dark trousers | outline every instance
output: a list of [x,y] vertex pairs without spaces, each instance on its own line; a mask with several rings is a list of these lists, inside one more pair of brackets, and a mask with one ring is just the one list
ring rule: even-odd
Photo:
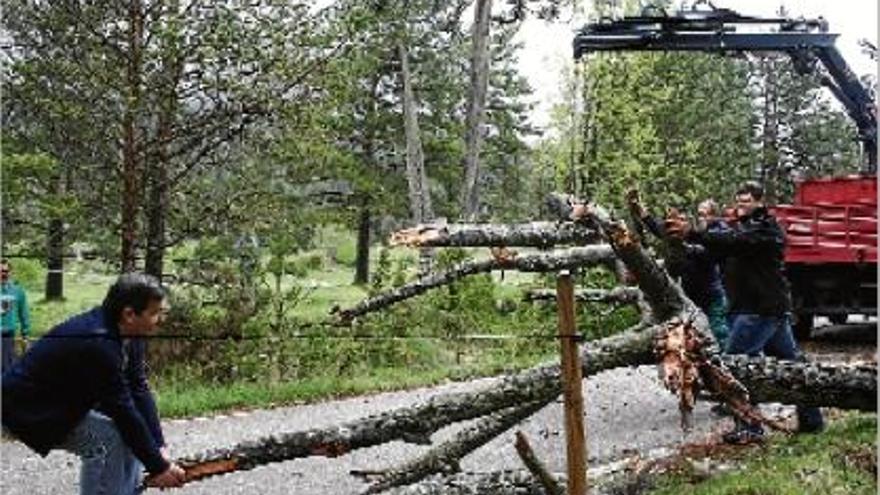
[[15,345],[14,335],[3,335],[0,344],[0,374],[12,367],[17,357]]

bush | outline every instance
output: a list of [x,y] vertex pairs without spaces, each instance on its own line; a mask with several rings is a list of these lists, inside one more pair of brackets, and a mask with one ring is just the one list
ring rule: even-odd
[[38,291],[44,291],[45,279],[47,271],[42,261],[34,259],[24,258],[18,258],[9,261],[12,269],[12,278],[22,286],[28,289]]

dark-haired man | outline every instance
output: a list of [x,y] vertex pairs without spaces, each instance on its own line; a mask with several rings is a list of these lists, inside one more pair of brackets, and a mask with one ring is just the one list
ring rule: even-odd
[[[748,181],[735,192],[737,224],[729,231],[719,231],[692,229],[687,222],[679,218],[667,220],[667,233],[704,246],[715,256],[726,260],[725,271],[730,307],[731,332],[725,351],[730,354],[767,355],[789,360],[800,360],[802,356],[794,340],[791,328],[791,305],[788,282],[783,273],[784,233],[762,202],[763,190],[759,183]],[[763,438],[763,430],[760,425],[738,423],[736,429],[725,436],[727,443],[745,443]],[[823,429],[824,422],[819,408],[798,408],[799,431],[814,432]]]
[[3,408],[2,413],[3,428],[43,456],[53,449],[62,449],[78,455],[82,459],[80,490],[81,495],[132,495],[138,491],[143,467],[151,474],[148,484],[163,488],[179,486],[185,481],[185,472],[178,466],[168,461],[164,452],[164,441],[154,400],[146,380],[142,337],[154,333],[161,319],[165,291],[153,277],[140,274],[124,274],[109,289],[102,305],[63,322],[37,341],[18,363],[2,377]]

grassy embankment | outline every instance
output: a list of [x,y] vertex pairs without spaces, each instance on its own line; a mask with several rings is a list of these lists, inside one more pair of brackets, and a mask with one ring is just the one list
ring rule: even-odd
[[707,478],[694,467],[694,463],[681,463],[674,474],[664,476],[659,482],[657,488],[651,491],[650,495],[676,495],[684,493],[698,495],[871,495],[877,494],[877,415],[848,413],[831,423],[826,431],[818,435],[796,435],[788,438],[777,436],[766,445],[723,450],[721,456],[709,456],[736,465],[731,471]]

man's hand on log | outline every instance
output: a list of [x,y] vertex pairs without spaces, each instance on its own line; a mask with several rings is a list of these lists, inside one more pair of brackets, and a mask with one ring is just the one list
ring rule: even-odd
[[644,218],[647,214],[646,210],[641,202],[638,190],[636,189],[630,189],[626,194],[626,200],[627,204],[630,209],[631,213],[639,219]]
[[148,477],[145,481],[146,486],[150,487],[165,488],[181,487],[186,481],[186,473],[180,466],[173,462],[163,473]]

